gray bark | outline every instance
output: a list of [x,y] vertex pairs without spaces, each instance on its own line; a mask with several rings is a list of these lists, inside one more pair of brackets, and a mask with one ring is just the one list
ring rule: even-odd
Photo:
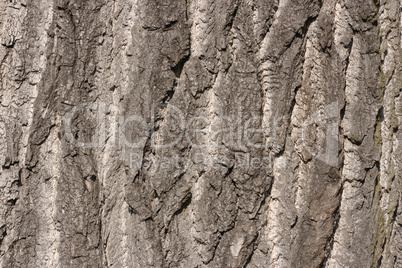
[[0,0],[0,267],[248,267],[402,267],[402,127],[401,22],[402,0],[117,0]]

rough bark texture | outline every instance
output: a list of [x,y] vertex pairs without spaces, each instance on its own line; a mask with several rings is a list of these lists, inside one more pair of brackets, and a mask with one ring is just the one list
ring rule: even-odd
[[401,0],[40,0],[0,0],[0,267],[308,267],[402,267],[402,147]]

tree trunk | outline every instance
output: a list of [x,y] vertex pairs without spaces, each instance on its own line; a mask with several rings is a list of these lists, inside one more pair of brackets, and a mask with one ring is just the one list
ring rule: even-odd
[[0,267],[192,267],[402,267],[402,146],[401,1],[396,0],[187,0],[0,0]]

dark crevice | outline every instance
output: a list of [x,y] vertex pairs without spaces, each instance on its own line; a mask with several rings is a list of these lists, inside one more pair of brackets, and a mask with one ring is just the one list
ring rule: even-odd
[[340,120],[342,121],[344,119],[346,107],[346,101],[345,104],[341,109],[340,112]]
[[[328,261],[331,256],[333,250],[334,242],[335,235],[339,226],[340,218],[340,210],[342,202],[343,188],[343,184],[341,184],[337,196],[339,196],[339,203],[337,208],[333,215],[334,215],[335,219],[335,223],[333,227],[333,230],[331,235],[328,239],[325,248],[327,252],[321,263],[319,266],[321,268],[325,268]],[[342,168],[343,166],[343,161],[342,163]]]
[[3,44],[1,45],[8,49],[10,49],[14,47],[16,42],[17,41],[13,38],[11,41],[11,43],[7,44]]
[[300,38],[302,38],[306,36],[309,28],[312,23],[317,19],[318,15],[314,16],[309,16],[305,23],[301,29],[301,34],[300,31],[296,32],[295,37]]
[[[272,177],[271,181],[268,188],[263,194],[263,196],[259,206],[255,213],[252,217],[251,219],[256,219],[257,216],[261,210],[265,205],[267,202],[268,197],[271,195],[272,188],[273,186],[274,178]],[[233,184],[234,182],[232,178]]]
[[177,210],[174,214],[174,216],[176,216],[180,214],[191,204],[192,200],[192,194],[190,193],[188,193],[183,199],[181,202],[181,206],[180,206],[179,210]]
[[377,262],[377,267],[380,268],[382,266],[382,262],[383,256],[385,250],[385,246],[387,242],[387,238],[385,237],[383,242],[382,243],[382,248],[381,246],[382,252],[381,250],[381,255]]
[[290,227],[292,229],[295,227],[298,221],[298,215],[296,215],[296,218],[294,222]]
[[140,213],[136,210],[129,204],[128,207],[128,211],[130,214],[131,215],[137,215]]
[[[258,44],[259,48],[261,46],[261,42],[265,39],[267,35],[270,31],[270,29],[273,23],[275,22],[276,14],[279,8],[278,5],[279,5],[279,1],[275,1],[273,4],[274,6],[272,7],[273,13],[269,12],[271,13],[271,16],[267,16],[267,17],[264,22],[266,29],[259,37],[257,37],[259,41]],[[270,19],[273,18],[272,20]]]
[[295,40],[298,38],[302,39],[306,37],[308,31],[312,23],[317,19],[318,15],[314,16],[312,16],[308,17],[303,26],[298,30],[290,41],[284,44],[284,45],[286,48],[290,48]]
[[293,114],[294,108],[296,104],[296,100],[297,94],[301,87],[301,85],[298,85],[294,90],[294,96],[292,100],[291,101],[290,109],[289,126],[291,125],[291,119]]
[[345,138],[350,142],[355,145],[360,146],[363,142],[365,138],[368,135],[364,135],[362,139],[358,139],[350,137],[346,135]]
[[13,198],[15,199],[11,199],[7,200],[7,204],[11,206],[15,206],[15,205],[18,200],[18,198]]
[[[346,60],[344,72],[345,78],[346,76],[347,72],[350,62],[350,55],[352,50],[354,39],[352,35],[351,41],[344,47],[348,50],[348,57],[347,55]],[[345,79],[345,90],[346,88],[346,77]]]
[[390,236],[392,236],[394,225],[394,224],[396,221],[398,211],[399,207],[399,200],[397,200],[397,203],[394,211],[393,214],[391,222],[391,227]]
[[248,266],[251,262],[253,255],[255,251],[256,245],[257,240],[259,236],[259,235],[258,231],[255,236],[249,245],[250,247],[250,244],[253,248],[250,254],[246,260],[243,266],[243,268],[247,268]]
[[250,255],[246,261],[244,266],[243,267],[243,268],[247,268],[248,266],[251,262],[254,252],[254,250],[253,250]]
[[[212,252],[212,256],[207,260],[202,262],[206,265],[210,264],[214,259],[216,255],[217,248],[218,248],[222,240],[223,236],[227,233],[231,231],[235,228],[235,223],[237,220],[238,213],[237,215],[236,213],[236,217],[232,222],[228,229],[222,231],[218,231],[217,233],[218,235],[217,239],[218,239],[213,246]],[[199,241],[197,240],[197,242],[201,242]]]
[[188,14],[189,16],[189,10],[188,10],[190,2],[189,4],[189,0],[186,0],[185,3],[185,8],[186,6],[185,11],[185,18],[187,22],[189,18]]
[[104,240],[104,238],[103,231],[105,227],[103,221],[104,202],[102,199],[102,201],[100,211],[99,216],[100,214],[99,227],[99,246],[100,244],[103,248],[102,253],[104,257],[105,266],[108,267],[109,267],[108,259],[107,254],[107,247],[109,236],[108,234]]
[[175,92],[174,88],[176,87],[176,82],[174,82],[173,88],[167,91],[166,91],[165,95],[162,99],[162,103],[165,104],[169,102],[169,101],[173,96]]
[[165,95],[162,99],[162,104],[165,104],[169,102],[172,98],[175,92],[175,90],[178,84],[178,81],[176,80],[179,80],[183,71],[185,63],[189,60],[191,54],[189,52],[186,56],[181,59],[180,60],[175,66],[171,67],[172,72],[174,73],[176,78],[172,87],[170,90],[166,91]]
[[230,14],[229,15],[229,20],[224,27],[224,28],[228,33],[232,29],[234,20],[238,11],[239,6],[235,6],[235,7],[232,13]]
[[224,178],[227,178],[232,172],[234,168],[234,164],[233,166],[229,166],[223,163],[219,163],[217,164],[228,169],[224,176]]
[[172,178],[173,181],[171,183],[168,188],[161,191],[160,192],[159,194],[157,193],[161,198],[164,198],[164,195],[171,191],[183,177],[186,174],[185,171],[184,171],[179,174],[179,175]]
[[377,262],[377,267],[381,267],[382,261],[383,256],[381,254],[381,256]]
[[189,54],[182,58],[175,66],[171,67],[171,69],[174,73],[176,77],[176,78],[180,78],[185,64],[189,59],[190,57],[190,52]]
[[384,108],[382,105],[378,111],[377,116],[377,122],[383,122],[384,120]]
[[151,25],[150,26],[146,25],[143,25],[142,27],[144,30],[152,32],[152,31],[156,31],[160,29],[160,27]]
[[4,239],[7,235],[7,232],[5,228],[4,229],[0,237],[0,247],[2,244]]
[[166,23],[163,29],[165,31],[171,30],[178,22],[177,20],[172,20],[174,21],[170,21]]
[[[380,177],[381,176],[377,175],[375,180],[374,189],[378,188],[376,187],[382,187],[380,186],[379,185]],[[375,189],[373,192],[373,194],[371,199],[372,201],[371,206],[373,206],[373,203],[375,199],[376,191]],[[377,160],[375,164],[377,167],[377,171],[378,169],[377,173],[380,174],[379,163]],[[382,195],[381,191],[378,192],[379,196],[379,200],[381,200]]]

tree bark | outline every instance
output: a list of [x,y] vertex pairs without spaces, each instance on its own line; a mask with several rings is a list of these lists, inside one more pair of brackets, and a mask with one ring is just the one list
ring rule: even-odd
[[0,1],[0,266],[5,267],[391,267],[402,267],[402,147],[401,0],[112,0],[8,0]]

